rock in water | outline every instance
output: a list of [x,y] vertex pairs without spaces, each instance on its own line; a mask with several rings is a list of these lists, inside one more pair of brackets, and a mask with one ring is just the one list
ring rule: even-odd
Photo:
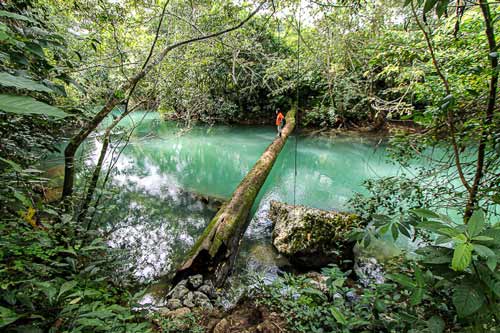
[[274,225],[272,236],[274,245],[279,252],[289,258],[290,262],[300,268],[307,269],[319,268],[331,263],[338,263],[342,260],[348,259],[352,260],[354,242],[348,240],[348,235],[354,228],[361,227],[361,221],[357,215],[353,214],[322,210],[301,206],[294,206],[275,201],[271,201],[269,216]]

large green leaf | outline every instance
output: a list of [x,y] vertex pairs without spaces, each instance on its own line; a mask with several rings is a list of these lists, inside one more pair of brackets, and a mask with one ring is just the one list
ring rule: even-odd
[[476,253],[485,258],[491,257],[495,257],[495,252],[486,246],[478,244],[473,244],[474,249]]
[[445,325],[444,321],[439,317],[437,316],[432,316],[428,321],[427,319],[427,324],[428,328],[431,333],[441,333],[444,331]]
[[2,10],[0,10],[0,17],[7,17],[13,19],[27,21],[34,23],[37,23],[34,19],[30,18],[29,17],[14,13]]
[[395,274],[397,273],[393,274],[389,274],[388,277],[388,278],[403,286],[407,288],[412,289],[416,287],[416,283],[408,277],[406,275],[400,274]]
[[453,254],[452,263],[452,269],[456,271],[462,271],[466,269],[470,264],[472,256],[472,253],[473,247],[471,244],[467,243],[461,243],[456,246],[456,247]]
[[462,317],[468,316],[474,313],[479,310],[485,301],[485,296],[479,288],[474,288],[472,285],[464,284],[457,286],[452,297],[452,300],[455,307],[459,316]]
[[347,323],[347,321],[345,317],[337,308],[333,307],[331,307],[330,310],[333,316],[338,323],[342,325],[346,325]]
[[427,209],[421,208],[415,208],[417,209],[413,209],[410,211],[420,217],[425,218],[439,218],[439,215]]
[[0,110],[10,113],[21,114],[36,114],[49,116],[58,118],[62,118],[68,116],[65,112],[56,107],[47,104],[36,100],[34,98],[27,96],[20,96],[0,94]]
[[10,74],[5,72],[0,72],[0,85],[8,87],[13,87],[19,89],[24,89],[32,91],[51,92],[53,91],[46,86],[30,79],[24,77],[16,76]]
[[15,312],[10,309],[3,307],[0,306],[0,328],[9,325],[21,317]]
[[484,212],[481,210],[476,210],[472,215],[468,221],[467,228],[467,230],[471,237],[473,237],[479,235],[484,229],[485,223],[485,219]]

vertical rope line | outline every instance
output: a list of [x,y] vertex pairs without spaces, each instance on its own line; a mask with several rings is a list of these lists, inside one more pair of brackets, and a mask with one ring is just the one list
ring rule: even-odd
[[294,168],[294,180],[293,203],[295,207],[296,205],[297,175],[297,157],[299,129],[299,97],[300,75],[300,50],[301,16],[301,5],[302,1],[299,1],[298,17],[297,42],[297,52],[296,85],[296,116],[295,114],[296,122],[295,145]]

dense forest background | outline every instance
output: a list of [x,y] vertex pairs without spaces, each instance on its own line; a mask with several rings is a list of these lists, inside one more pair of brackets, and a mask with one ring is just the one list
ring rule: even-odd
[[[287,302],[280,311],[301,314],[297,331],[406,331],[410,330],[492,332],[499,327],[500,276],[498,270],[500,231],[497,221],[500,201],[500,115],[497,104],[498,64],[497,32],[499,28],[500,8],[496,2],[459,0],[293,1],[262,2],[145,0],[0,0],[0,208],[0,328],[7,331],[54,332],[177,330],[167,319],[132,309],[143,294],[139,281],[123,270],[126,253],[109,247],[95,219],[102,213],[100,203],[109,171],[103,161],[110,143],[126,140],[129,133],[120,127],[120,121],[135,110],[152,110],[188,129],[195,124],[273,124],[275,109],[287,110],[293,105],[299,105],[298,124],[304,130],[349,130],[390,133],[393,160],[404,165],[441,147],[446,151],[437,158],[434,154],[415,176],[368,181],[366,185],[372,195],[355,195],[352,206],[370,225],[352,237],[367,244],[386,233],[421,240],[426,246],[417,260],[401,263],[401,272],[391,280],[399,297],[377,302],[386,291],[366,292],[367,307],[353,308],[308,296],[307,311]],[[66,141],[64,187],[49,204],[47,181],[35,166],[46,154],[57,151],[59,142]],[[96,167],[80,166],[75,156],[83,141],[94,135],[104,144]],[[454,222],[436,211],[445,208],[458,210],[462,218]],[[333,319],[327,322],[316,320],[327,312]],[[434,186],[438,174],[444,181]],[[338,270],[330,274],[341,280]],[[289,283],[305,284],[292,279]]]

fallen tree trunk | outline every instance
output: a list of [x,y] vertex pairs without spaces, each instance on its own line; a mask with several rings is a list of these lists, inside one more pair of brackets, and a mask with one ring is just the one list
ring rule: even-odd
[[258,193],[265,181],[277,157],[281,151],[287,139],[294,129],[295,125],[295,107],[286,114],[286,124],[282,132],[282,136],[275,139],[267,148],[250,171],[237,187],[229,201],[224,204],[199,238],[188,255],[187,259],[178,271],[173,280],[174,285],[189,276],[200,274],[209,279],[218,287],[222,286],[230,272],[238,252],[240,241],[248,225],[248,215]]

